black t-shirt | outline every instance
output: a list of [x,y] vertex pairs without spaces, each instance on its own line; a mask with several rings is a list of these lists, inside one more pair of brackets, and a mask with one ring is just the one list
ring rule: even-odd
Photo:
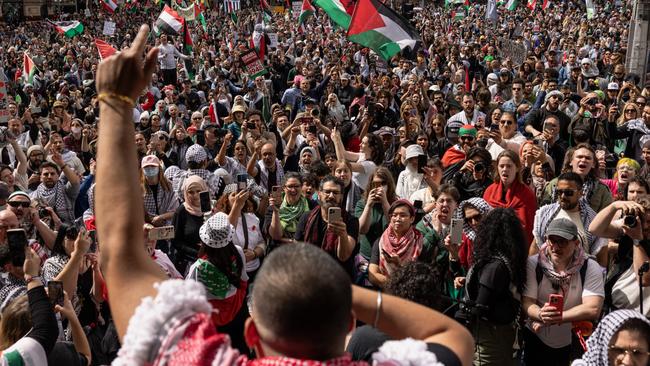
[[[355,247],[350,257],[346,261],[341,262],[335,253],[327,253],[329,254],[342,265],[351,278],[354,278],[354,263],[355,257],[359,250],[359,244],[358,240],[359,232],[359,223],[357,218],[350,214],[347,214],[344,219],[349,237],[352,237],[356,242]],[[305,229],[309,213],[305,213],[301,217],[298,223],[295,236],[295,240],[299,241],[303,241],[305,237]],[[311,243],[322,248],[322,242],[325,236],[327,225],[321,217],[318,221],[318,243]]]
[[[372,354],[377,351],[386,341],[392,340],[388,335],[368,325],[365,325],[358,328],[353,332],[345,352],[349,352],[355,361],[361,361],[372,362]],[[461,366],[462,364],[458,356],[452,350],[445,346],[437,343],[427,343],[427,349],[436,355],[438,361],[446,366]]]
[[476,303],[486,306],[486,311],[482,313],[482,317],[486,318],[488,321],[499,324],[508,324],[515,320],[517,313],[517,308],[510,292],[510,284],[511,280],[509,271],[505,264],[500,261],[493,261],[486,264],[478,273],[479,285]]

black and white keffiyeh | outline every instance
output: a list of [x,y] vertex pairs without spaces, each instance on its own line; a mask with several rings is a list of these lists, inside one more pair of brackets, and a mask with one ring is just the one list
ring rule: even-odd
[[639,319],[650,325],[650,321],[643,315],[637,311],[624,309],[612,312],[603,318],[596,329],[587,341],[587,351],[581,358],[574,361],[571,366],[609,366],[608,349],[611,341],[613,337],[627,320],[634,319]]
[[68,196],[66,189],[66,185],[61,179],[51,188],[47,188],[42,182],[32,194],[30,198],[41,200],[50,207],[52,207],[63,222],[73,222],[75,218],[73,209],[74,205],[74,200]]
[[454,218],[463,220],[463,232],[470,240],[474,241],[476,237],[476,233],[474,229],[469,224],[465,218],[464,214],[464,210],[468,205],[475,208],[483,215],[485,215],[494,208],[488,204],[483,198],[477,197],[473,197],[468,199],[461,202],[454,213]]
[[199,230],[199,235],[203,243],[208,246],[214,248],[224,248],[232,241],[235,230],[230,223],[226,214],[220,212],[211,217],[203,224]]

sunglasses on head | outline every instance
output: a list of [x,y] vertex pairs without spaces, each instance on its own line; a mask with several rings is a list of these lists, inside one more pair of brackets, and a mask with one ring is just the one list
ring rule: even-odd
[[31,202],[16,201],[12,201],[7,203],[12,207],[16,208],[20,206],[24,208],[26,208],[30,207]]

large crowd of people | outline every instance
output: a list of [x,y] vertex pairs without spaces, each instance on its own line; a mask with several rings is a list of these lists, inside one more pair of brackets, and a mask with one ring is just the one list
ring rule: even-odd
[[[421,41],[387,60],[348,39],[321,8],[302,25],[290,11],[263,17],[259,4],[247,4],[230,15],[218,4],[199,4],[205,23],[187,21],[193,49],[189,50],[184,36],[149,32],[164,4],[125,2],[112,14],[95,5],[88,13],[57,15],[57,20],[79,20],[85,32],[68,39],[42,20],[1,26],[2,75],[6,82],[6,124],[0,122],[0,365],[562,365],[648,365],[650,357],[650,76],[633,74],[625,67],[632,2],[596,2],[593,17],[581,1],[551,1],[535,8],[497,6],[497,19],[486,19],[486,3],[393,4],[420,33]],[[266,72],[250,76],[241,54],[256,51]],[[119,53],[102,60],[95,45],[96,37],[114,46]],[[260,32],[268,43],[262,53],[250,36]],[[102,35],[105,21],[115,22],[114,35]],[[26,73],[24,54],[34,61],[33,72]]]

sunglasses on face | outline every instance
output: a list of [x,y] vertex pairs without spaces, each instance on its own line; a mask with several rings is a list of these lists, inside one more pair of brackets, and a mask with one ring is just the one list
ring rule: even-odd
[[10,206],[15,208],[20,207],[26,208],[30,207],[31,202],[15,201],[10,201],[12,202],[8,202],[8,203]]
[[473,141],[475,139],[474,136],[461,136],[459,139],[463,141]]
[[500,124],[507,126],[515,123],[513,122],[515,121],[508,120],[500,120]]
[[563,196],[569,197],[573,197],[575,193],[575,190],[569,189],[559,189],[555,192],[557,192],[558,196],[565,195]]

